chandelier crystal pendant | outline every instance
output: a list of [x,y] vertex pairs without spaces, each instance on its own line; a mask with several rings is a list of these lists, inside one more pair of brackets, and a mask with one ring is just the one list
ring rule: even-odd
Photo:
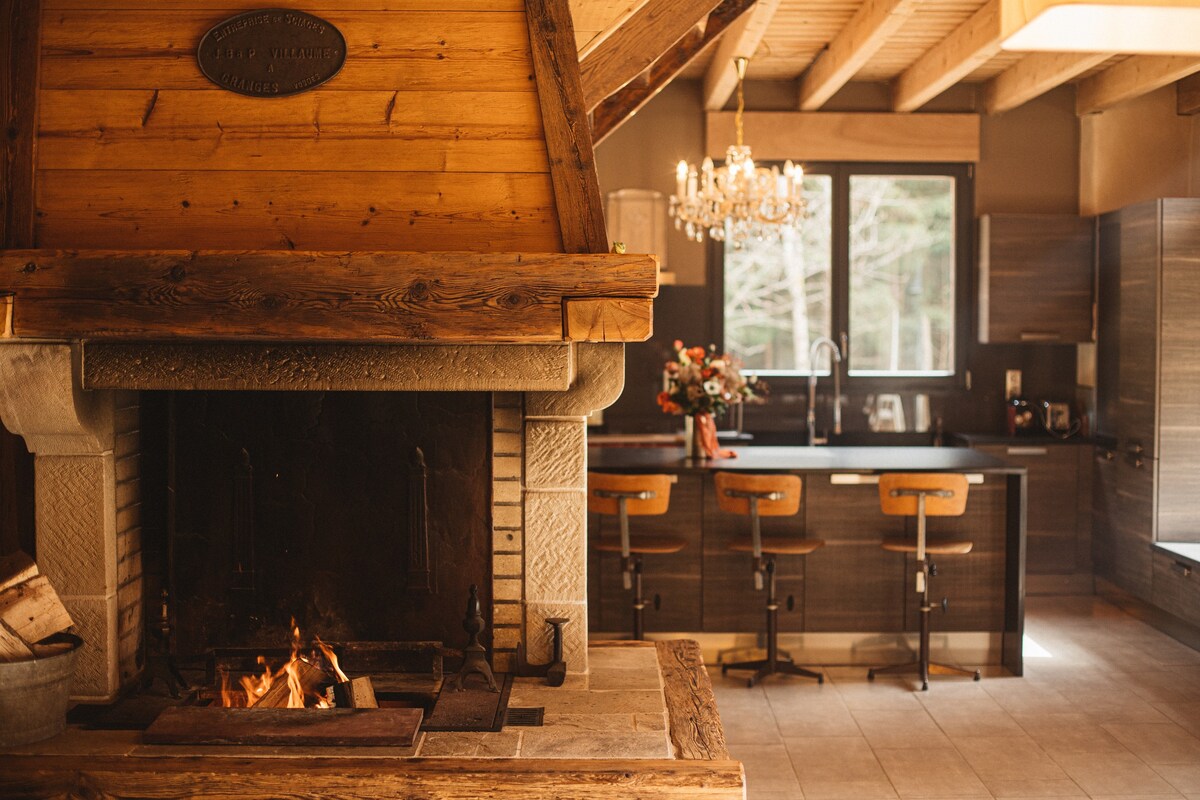
[[731,240],[739,249],[749,236],[759,240],[780,237],[785,229],[799,227],[804,217],[803,168],[788,160],[781,171],[777,165],[768,168],[756,167],[751,155],[751,148],[743,143],[744,82],[748,58],[738,56],[734,61],[738,79],[735,121],[736,143],[728,148],[724,165],[717,168],[711,158],[706,157],[698,169],[684,161],[678,163],[676,173],[676,193],[670,197],[669,213],[677,230],[683,229],[689,239],[701,243],[706,235],[717,241]]

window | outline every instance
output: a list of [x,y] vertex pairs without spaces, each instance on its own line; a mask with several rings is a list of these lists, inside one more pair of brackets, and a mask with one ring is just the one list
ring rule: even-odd
[[[934,165],[827,165],[809,167],[804,186],[809,211],[800,231],[787,231],[781,240],[715,244],[719,257],[716,278],[722,290],[718,321],[725,348],[743,359],[748,370],[767,375],[808,375],[810,343],[822,335],[847,344],[846,369],[849,377],[930,380],[944,379],[961,372],[958,339],[965,331],[967,320],[965,276],[971,178],[966,167]],[[821,374],[829,371],[829,355],[822,349],[816,368]]]

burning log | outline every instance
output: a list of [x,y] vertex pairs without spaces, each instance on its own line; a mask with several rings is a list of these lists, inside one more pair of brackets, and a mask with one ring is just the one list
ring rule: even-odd
[[338,682],[334,684],[335,705],[340,708],[379,708],[370,676],[365,676]]
[[264,694],[253,704],[252,708],[295,708],[304,706],[304,698],[322,695],[324,688],[334,682],[333,676],[314,665],[301,659],[294,659],[287,664],[282,675],[276,678]]

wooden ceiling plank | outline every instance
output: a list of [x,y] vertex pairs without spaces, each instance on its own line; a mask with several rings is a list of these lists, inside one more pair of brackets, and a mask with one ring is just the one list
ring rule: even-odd
[[733,60],[741,55],[752,59],[771,22],[782,0],[758,0],[751,12],[742,16],[723,36],[704,76],[703,93],[705,108],[709,110],[721,110],[737,86],[737,76]]
[[1179,81],[1177,85],[1177,113],[1181,115],[1191,115],[1200,114],[1200,72]]
[[601,45],[606,41],[646,4],[647,0],[634,0],[619,12],[617,16],[598,33],[579,49],[578,54],[581,61],[588,57]]
[[534,69],[559,223],[564,250],[569,253],[606,253],[608,245],[601,197],[571,18],[567,0],[526,0],[526,7]]
[[1112,54],[1102,53],[1033,53],[987,82],[984,87],[984,108],[987,114],[995,114],[1015,108],[1073,79],[1110,58]]
[[755,5],[755,0],[725,0],[709,15],[703,34],[693,29],[672,50],[657,61],[646,74],[646,81],[635,86],[633,81],[604,101],[593,113],[593,140],[597,144],[618,128],[668,84],[707,48],[722,33],[734,27]]
[[801,111],[816,111],[856,75],[867,62],[912,15],[918,0],[866,0],[847,24],[830,43],[827,49],[821,52],[801,80],[799,95],[799,107]]
[[1003,34],[999,0],[989,0],[986,4],[943,40],[928,51],[896,78],[893,87],[893,111],[907,112],[916,110],[1000,52]]
[[646,4],[600,46],[580,63],[585,105],[589,112],[651,65],[674,45],[718,5],[719,0],[649,0]]
[[1099,112],[1125,101],[1135,98],[1187,77],[1200,71],[1200,60],[1194,56],[1165,56],[1135,55],[1077,84],[1076,111],[1078,116]]

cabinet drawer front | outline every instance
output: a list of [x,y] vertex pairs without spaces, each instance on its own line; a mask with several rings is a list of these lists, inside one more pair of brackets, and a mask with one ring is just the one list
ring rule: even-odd
[[1191,564],[1168,553],[1157,551],[1153,553],[1153,603],[1166,611],[1190,623],[1200,625],[1200,573]]
[[1060,574],[1074,572],[1077,566],[1077,536],[1079,521],[1078,503],[1065,502],[1065,498],[1075,498],[1079,492],[1078,447],[1073,445],[1047,444],[1023,444],[1019,445],[990,445],[978,448],[1009,463],[1026,468],[1028,474],[1027,495],[1027,571],[1031,574]]

